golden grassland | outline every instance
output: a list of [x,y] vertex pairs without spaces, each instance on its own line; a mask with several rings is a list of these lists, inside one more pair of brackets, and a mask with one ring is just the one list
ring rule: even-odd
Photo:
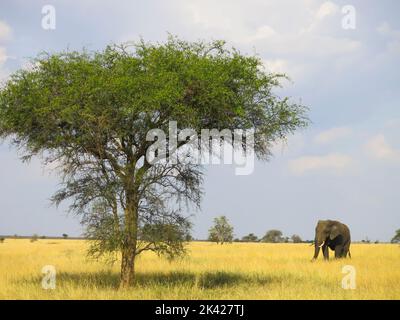
[[[27,239],[7,239],[0,246],[0,299],[400,299],[400,246],[389,244],[353,244],[351,248],[352,259],[323,261],[310,262],[314,249],[306,244],[284,244],[238,243],[219,245],[207,242],[193,242],[188,245],[188,256],[171,262],[150,252],[144,254],[137,259],[137,276],[135,286],[128,290],[118,290],[119,272],[119,265],[110,266],[102,262],[86,259],[87,242],[80,240],[64,240],[42,239],[32,243]],[[42,277],[41,269],[46,265],[54,265],[57,271],[56,290],[44,290],[41,285]],[[344,290],[341,285],[343,276],[342,267],[347,264],[356,267],[356,290]]]

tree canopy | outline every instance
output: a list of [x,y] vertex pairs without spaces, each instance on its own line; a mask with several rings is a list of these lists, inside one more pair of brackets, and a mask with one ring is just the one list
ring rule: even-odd
[[279,230],[268,230],[261,240],[262,242],[273,243],[277,243],[284,242],[285,238],[284,240],[283,233]]
[[[306,107],[272,93],[286,76],[265,71],[258,57],[244,55],[234,49],[227,48],[223,41],[205,42],[187,42],[171,37],[164,43],[149,43],[141,41],[133,45],[113,45],[96,52],[80,51],[39,54],[32,62],[32,68],[20,70],[14,73],[0,91],[0,139],[7,140],[21,152],[23,161],[39,155],[44,163],[55,166],[61,178],[61,187],[51,199],[57,204],[67,199],[73,200],[70,209],[81,216],[92,244],[91,252],[98,255],[121,252],[121,287],[133,284],[135,257],[144,250],[180,254],[184,251],[180,241],[191,227],[182,213],[182,204],[189,203],[200,206],[203,169],[199,164],[189,164],[180,159],[172,163],[164,161],[150,163],[145,155],[154,142],[145,138],[152,129],[168,131],[169,121],[176,121],[179,129],[190,128],[198,132],[202,129],[254,129],[254,151],[259,159],[268,159],[271,143],[307,125]],[[185,145],[186,141],[168,150],[172,153]]]
[[300,236],[295,234],[291,236],[291,239],[293,243],[299,243],[303,242]]

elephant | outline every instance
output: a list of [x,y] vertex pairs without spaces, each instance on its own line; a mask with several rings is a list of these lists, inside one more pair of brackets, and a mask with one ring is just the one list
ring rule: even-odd
[[335,258],[346,258],[348,254],[351,259],[350,248],[351,239],[350,232],[348,226],[338,221],[330,220],[319,220],[316,227],[315,234],[315,251],[314,255],[313,260],[317,259],[320,249],[322,248],[323,255],[325,260],[329,260],[329,248],[335,252]]

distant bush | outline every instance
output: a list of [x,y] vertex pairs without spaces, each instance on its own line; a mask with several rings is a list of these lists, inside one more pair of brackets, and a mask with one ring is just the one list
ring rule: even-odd
[[398,229],[397,231],[396,229],[395,236],[392,238],[391,243],[400,243],[400,229]]
[[66,233],[62,234],[62,236],[65,240],[66,239],[68,238],[68,234],[64,234]]
[[34,242],[38,241],[39,237],[37,234],[36,234],[32,235],[32,236],[30,240],[30,242]]
[[366,239],[361,240],[362,243],[369,243],[367,244],[371,243],[371,241],[367,236]]
[[283,240],[284,243],[289,243],[289,239],[290,241],[289,237],[284,237]]
[[242,236],[242,240],[240,241],[247,242],[258,242],[258,237],[253,233],[251,233],[243,237]]
[[299,235],[293,234],[295,235],[292,235],[291,239],[293,243],[301,243],[302,241],[301,237]]
[[5,239],[6,238],[2,237],[0,239],[0,243],[4,243]]

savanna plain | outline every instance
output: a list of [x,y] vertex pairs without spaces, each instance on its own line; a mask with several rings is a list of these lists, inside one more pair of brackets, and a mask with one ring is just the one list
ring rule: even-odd
[[[133,288],[125,290],[118,289],[119,277],[119,262],[111,265],[102,260],[96,261],[87,258],[86,252],[88,243],[83,240],[41,239],[33,243],[28,239],[6,239],[0,246],[0,299],[400,299],[400,246],[395,244],[352,244],[351,249],[352,259],[324,261],[320,258],[312,263],[313,248],[307,244],[236,243],[220,245],[208,242],[192,242],[188,244],[186,257],[171,261],[148,252],[139,257],[136,264],[136,280]],[[47,265],[55,266],[56,273],[56,286],[54,290],[46,290],[42,288],[42,268]],[[346,265],[354,266],[356,289],[343,289],[342,281],[346,275]]]

